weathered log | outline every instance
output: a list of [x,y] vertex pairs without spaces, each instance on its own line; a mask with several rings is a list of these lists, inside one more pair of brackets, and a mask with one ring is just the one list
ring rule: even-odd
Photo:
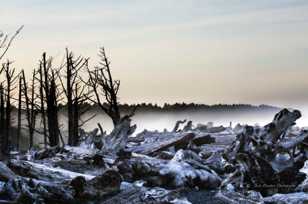
[[128,203],[133,204],[141,204],[145,203],[149,204],[168,203],[181,203],[181,200],[184,204],[185,202],[185,198],[181,198],[181,189],[177,190],[168,190],[161,188],[157,187],[151,188],[143,187],[139,187],[135,185],[128,183],[125,182],[125,185],[118,194],[101,202],[103,204],[113,204],[115,203],[120,204],[124,204]]
[[231,191],[220,191],[216,193],[215,198],[219,199],[222,203],[235,204],[243,203],[244,204],[261,204],[262,202],[262,198],[263,198],[261,194],[255,191],[251,191],[243,192],[246,194],[244,194],[230,190]]
[[92,179],[94,176],[87,175],[74,172],[58,168],[48,167],[48,166],[27,161],[17,160],[11,160],[8,165],[9,168],[18,175],[25,177],[32,178],[40,180],[56,182],[59,181],[68,181],[75,177],[79,176],[83,176],[88,179]]
[[99,203],[106,204],[115,204],[113,203],[121,204],[125,204],[129,203],[134,204],[142,204],[143,202],[142,196],[143,197],[145,192],[145,188],[137,187],[130,185],[131,186],[127,187],[117,194],[117,195],[107,199]]
[[14,172],[10,169],[2,162],[0,160],[0,181],[6,181],[11,180],[16,178],[16,176]]
[[64,159],[59,161],[55,161],[52,165],[54,167],[61,168],[70,171],[78,173],[85,174],[90,171],[96,172],[92,175],[96,175],[98,174],[95,174],[100,172],[100,170],[104,170],[108,168],[108,167],[102,157],[97,155],[92,156],[94,157],[84,157],[81,159],[68,159],[70,160]]
[[221,179],[213,172],[207,167],[200,162],[197,161],[193,162],[194,156],[190,159],[178,155],[170,161],[162,160],[154,158],[148,157],[135,157],[128,160],[120,161],[117,166],[120,172],[127,181],[129,181],[141,179],[146,181],[146,185],[151,186],[159,186],[167,188],[175,188],[187,186],[192,187],[198,186],[200,188],[217,188],[220,184]]
[[295,192],[297,193],[283,194],[276,194],[272,196],[268,197],[265,197],[263,200],[264,203],[267,204],[277,203],[280,204],[304,204],[308,203],[308,194],[303,192]]
[[223,158],[220,152],[213,152],[208,158],[203,161],[204,164],[208,166],[212,169],[219,174],[228,173],[228,164]]
[[137,146],[130,147],[129,150],[133,152],[149,155],[152,155],[161,151],[167,150],[168,148],[173,147],[177,150],[178,149],[185,149],[187,146],[195,136],[195,134],[193,133],[153,133],[155,134],[151,134],[151,136],[147,136],[148,139],[147,139],[141,144]]
[[156,158],[166,160],[171,160],[174,156],[175,154],[173,152],[167,151],[161,151],[157,154]]
[[84,177],[80,176],[73,179],[70,183],[66,182],[48,182],[32,179],[26,179],[22,178],[19,180],[14,181],[13,190],[19,194],[16,198],[18,203],[36,203],[34,202],[43,203],[82,203],[85,201],[95,201],[99,199],[103,199],[105,196],[109,196],[117,193],[120,187],[121,179],[120,175],[114,171],[107,171],[101,175],[94,178],[88,181]]
[[43,149],[34,153],[34,159],[40,160],[53,157],[58,153],[63,152],[65,152],[65,149],[60,147],[61,146],[53,146],[55,147],[51,147],[44,149]]
[[222,126],[212,127],[214,126],[208,125],[198,124],[196,128],[194,128],[194,131],[199,131],[203,133],[218,133],[223,131],[227,129],[226,128]]
[[99,199],[97,198],[102,199],[107,196],[109,196],[116,193],[120,190],[120,186],[122,181],[122,177],[121,176],[117,171],[113,170],[108,170],[103,173],[103,174],[92,179],[88,181],[83,177],[79,176],[73,179],[70,183],[70,184],[73,188],[75,191],[75,198],[80,199],[78,200]]
[[192,140],[195,145],[199,146],[204,144],[208,144],[215,143],[216,140],[215,137],[210,136],[212,135],[207,134],[205,135],[199,135],[197,136]]
[[207,128],[206,132],[211,133],[217,133],[222,132],[226,130],[226,128],[222,126],[219,126],[215,127],[211,127]]
[[61,204],[68,203],[74,203],[73,192],[72,188],[65,184],[47,182],[33,179],[29,179],[21,177],[9,181],[4,184],[3,190],[0,194],[0,196],[5,198],[6,202],[17,203],[57,203]]
[[131,125],[131,119],[128,117],[124,118],[123,118],[119,124],[117,124],[111,133],[103,138],[103,146],[102,151],[108,154],[112,154],[116,155],[120,150],[125,148],[128,140],[128,137],[132,134],[133,134],[136,129],[136,125],[132,126]]
[[19,175],[12,179],[8,179],[0,193],[0,201],[3,195],[8,201],[19,203],[74,203],[86,201],[94,201],[98,199],[102,199],[118,192],[122,181],[121,176],[116,170],[108,170],[96,177],[87,175],[80,174],[61,169],[55,169],[39,164],[35,164],[30,162],[13,160],[10,164],[10,167]]

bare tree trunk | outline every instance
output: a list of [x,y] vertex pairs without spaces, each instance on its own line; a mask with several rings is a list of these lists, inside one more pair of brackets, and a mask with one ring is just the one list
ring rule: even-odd
[[47,135],[46,118],[44,102],[44,90],[43,79],[42,64],[40,64],[39,74],[40,76],[40,99],[41,107],[40,105],[41,110],[40,113],[41,111],[41,116],[43,124],[43,128],[44,142],[44,147],[47,148]]
[[19,77],[19,89],[18,106],[18,114],[17,118],[18,116],[17,132],[17,140],[16,147],[17,145],[17,150],[19,150],[20,137],[21,133],[21,119],[22,103],[22,77]]
[[5,106],[4,93],[4,89],[2,83],[0,85],[0,128],[1,144],[1,150],[4,154],[5,150],[4,141],[5,133],[4,129],[5,125]]
[[5,134],[3,143],[5,150],[6,154],[8,152],[10,148],[9,149],[10,144],[9,142],[11,126],[11,91],[15,88],[13,87],[12,87],[14,80],[13,75],[14,77],[15,69],[11,69],[10,66],[11,62],[7,61],[3,66],[5,73],[7,85],[6,90],[6,97],[5,122]]
[[58,115],[58,111],[56,95],[56,85],[54,80],[55,80],[54,76],[52,76],[50,87],[49,96],[47,103],[47,108],[48,124],[49,136],[50,146],[55,146],[59,145],[59,134]]
[[[87,66],[88,59],[84,58],[80,56],[75,58],[72,52],[66,51],[66,70],[64,76],[62,76],[58,73],[62,88],[66,96],[67,104],[68,129],[68,144],[72,146],[78,145],[79,139],[79,126],[80,126],[79,122],[80,116],[84,113],[79,109],[85,99],[85,95],[88,95],[85,92],[85,88],[79,85],[81,81],[79,77],[79,71]],[[64,81],[63,83],[62,78],[66,79],[66,85],[64,85]]]
[[34,132],[32,124],[32,119],[30,105],[30,100],[28,94],[28,90],[26,81],[25,76],[24,69],[22,72],[23,85],[23,89],[25,98],[26,106],[26,115],[28,124],[29,138],[29,148],[32,148],[33,146],[33,132]]
[[[76,145],[78,144],[79,140],[79,130],[78,132],[79,126],[79,103],[78,98],[79,97],[75,97],[73,104],[73,133],[74,137],[73,144]],[[76,83],[75,92],[76,92],[75,94],[76,96],[78,95],[77,91],[78,92],[77,84]]]
[[47,115],[48,123],[47,121],[48,126],[49,138],[49,144],[51,147],[60,145],[59,144],[59,132],[58,115],[57,96],[56,89],[56,84],[54,75],[53,71],[50,75],[49,70],[50,67],[47,68],[46,52],[43,55],[43,62],[42,62],[44,74],[44,82],[45,94],[47,102]]
[[6,149],[6,153],[9,149],[9,141],[11,125],[11,110],[10,93],[10,86],[11,88],[10,80],[7,80],[7,90],[6,107],[6,116],[5,131],[4,146]]
[[31,128],[29,129],[30,133],[30,148],[34,147],[33,146],[33,139],[35,127],[36,120],[36,116],[35,101],[35,78],[36,72],[34,69],[32,78],[31,93],[31,108],[30,112]]
[[72,70],[73,66],[72,57],[70,53],[66,49],[66,55],[67,59],[66,68],[67,68],[66,73],[67,82],[66,87],[67,100],[68,116],[68,144],[71,145],[75,145],[74,136],[75,138],[74,131],[74,113],[73,109],[72,90]]

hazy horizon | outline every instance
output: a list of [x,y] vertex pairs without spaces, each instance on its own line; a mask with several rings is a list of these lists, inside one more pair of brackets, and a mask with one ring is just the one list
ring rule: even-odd
[[59,66],[67,47],[79,55],[91,58],[91,65],[97,64],[97,51],[100,46],[105,46],[111,61],[114,78],[121,79],[120,101],[124,103],[150,102],[155,103],[193,102],[209,104],[226,103],[268,104],[276,106],[298,108],[308,113],[306,103],[308,99],[308,62],[306,54],[308,49],[308,2],[303,0],[277,0],[243,1],[235,0],[225,1],[221,0],[163,1],[143,1],[139,0],[125,1],[94,0],[90,2],[78,0],[60,1],[35,0],[21,1],[13,0],[1,2],[0,13],[2,20],[0,31],[12,33],[21,25],[25,25],[22,32],[14,42],[6,57],[14,61],[15,67],[31,72],[37,65],[43,50],[55,58],[55,67]]

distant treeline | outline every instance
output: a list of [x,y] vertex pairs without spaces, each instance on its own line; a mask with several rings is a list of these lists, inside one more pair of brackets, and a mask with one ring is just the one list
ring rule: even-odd
[[[119,104],[120,110],[124,112],[129,112],[136,109],[136,112],[152,112],[150,111],[157,112],[181,112],[185,111],[192,112],[200,111],[213,112],[221,112],[234,111],[238,112],[261,111],[278,111],[281,109],[278,107],[267,105],[262,105],[240,104],[217,104],[211,105],[192,103],[177,103],[171,104],[165,103],[164,105],[160,105],[151,103],[141,103],[139,104]],[[82,105],[87,106],[91,106],[90,110],[91,109],[99,109],[98,105],[84,104]],[[66,109],[66,105],[61,105],[61,109]]]

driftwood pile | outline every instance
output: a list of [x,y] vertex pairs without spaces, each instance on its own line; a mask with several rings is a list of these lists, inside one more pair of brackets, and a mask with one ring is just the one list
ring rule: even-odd
[[239,134],[237,139],[225,153],[224,157],[234,168],[234,172],[224,181],[224,185],[234,185],[236,189],[246,189],[257,190],[263,195],[267,196],[276,193],[286,193],[294,191],[297,186],[305,179],[306,175],[300,172],[300,170],[304,165],[307,158],[305,144],[308,140],[308,134],[305,130],[295,137],[289,135],[287,131],[301,115],[299,111],[295,111],[291,112],[285,109],[275,115],[275,116],[273,121],[261,129],[257,129],[251,126],[246,126],[243,133]]
[[[191,203],[185,198],[188,192],[216,192],[212,199],[207,199],[214,203],[304,203],[308,200],[307,195],[297,191],[305,191],[308,187],[306,175],[302,170],[305,164],[307,157],[308,132],[304,131],[293,133],[292,127],[301,115],[299,111],[290,111],[285,109],[276,114],[272,122],[262,127],[244,126],[238,135],[231,128],[199,126],[194,127],[191,121],[178,121],[172,131],[144,131],[132,137],[135,127],[130,125],[130,119],[124,119],[108,136],[101,128],[88,133],[84,132],[80,147],[57,147],[35,152],[30,155],[11,160],[6,164],[0,162],[0,202],[13,203],[148,203]],[[220,141],[234,141],[225,144]]]

